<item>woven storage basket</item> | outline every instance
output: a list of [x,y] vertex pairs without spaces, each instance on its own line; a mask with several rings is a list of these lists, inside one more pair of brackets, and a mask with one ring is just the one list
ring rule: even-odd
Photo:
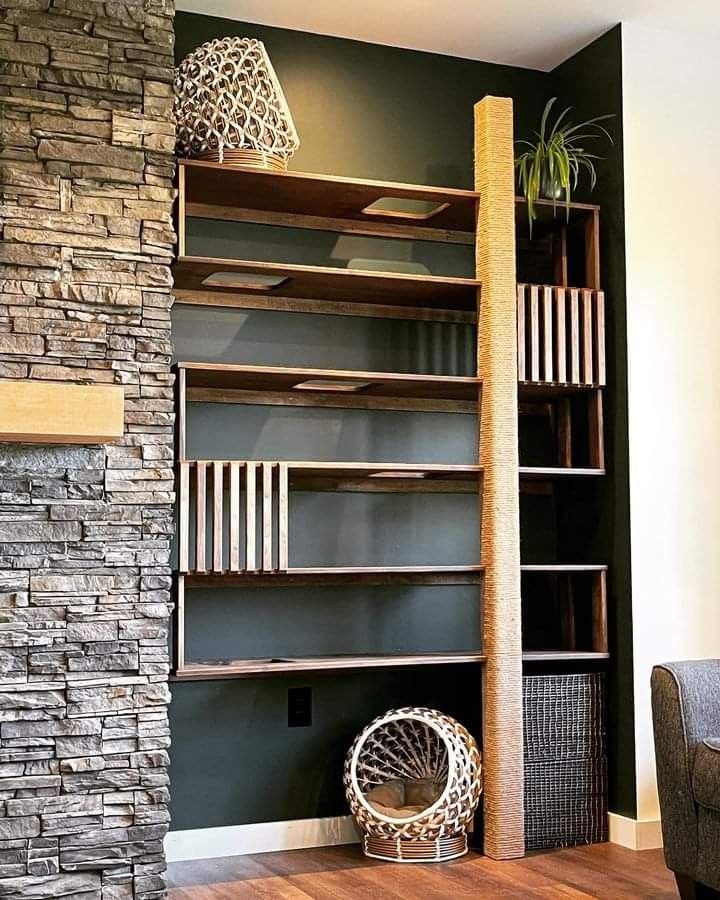
[[[344,776],[346,795],[352,812],[363,835],[363,850],[367,856],[399,862],[429,862],[453,859],[467,852],[467,830],[471,823],[481,795],[481,757],[475,741],[463,726],[455,720],[435,710],[415,707],[390,711],[371,722],[356,738],[346,757]],[[372,789],[398,780],[423,780],[437,785],[440,797],[419,812],[402,817],[385,815],[368,802],[367,794]]]
[[607,770],[605,728],[605,677],[601,673],[528,676],[523,677],[523,692],[525,735],[525,835],[527,850],[607,841]]
[[525,837],[528,850],[602,842],[607,840],[607,763],[605,757],[576,760],[563,760],[559,762],[536,762],[525,765]]

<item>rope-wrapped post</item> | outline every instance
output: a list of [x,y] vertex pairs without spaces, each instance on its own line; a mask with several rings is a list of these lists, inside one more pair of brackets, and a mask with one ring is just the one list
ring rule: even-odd
[[481,554],[485,569],[483,609],[483,645],[486,656],[483,677],[484,832],[484,852],[489,856],[500,860],[524,855],[522,672],[519,513],[514,173],[512,100],[488,96],[475,105],[475,186],[480,195],[476,239],[476,274],[482,285],[478,321],[478,375],[483,381],[480,420],[479,461],[483,469]]

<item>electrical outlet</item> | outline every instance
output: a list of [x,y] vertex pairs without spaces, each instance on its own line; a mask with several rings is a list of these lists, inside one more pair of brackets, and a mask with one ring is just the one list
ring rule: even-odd
[[308,687],[292,688],[288,690],[288,727],[309,727],[312,723],[312,690],[309,686]]

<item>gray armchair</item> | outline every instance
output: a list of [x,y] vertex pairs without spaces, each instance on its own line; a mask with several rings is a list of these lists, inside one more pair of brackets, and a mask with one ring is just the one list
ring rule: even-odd
[[656,666],[652,673],[651,686],[657,773],[666,864],[675,874],[681,897],[685,900],[720,898],[720,659],[669,663]]

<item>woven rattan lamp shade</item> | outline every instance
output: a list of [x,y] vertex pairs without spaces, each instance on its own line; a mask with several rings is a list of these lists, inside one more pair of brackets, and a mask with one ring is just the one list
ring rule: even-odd
[[[387,712],[370,723],[357,737],[346,757],[344,780],[347,800],[363,836],[363,849],[367,856],[399,862],[423,862],[444,861],[463,855],[467,850],[467,829],[471,823],[482,792],[480,753],[474,739],[458,721],[438,711],[420,707],[408,707]],[[422,809],[397,815],[386,815],[371,802],[372,792],[376,787],[405,781],[411,784],[423,783],[437,786],[436,798]]]
[[288,160],[299,146],[299,139],[281,86],[263,43],[257,39],[228,37],[207,42],[188,55],[177,68],[175,79],[175,112],[177,123],[177,147],[179,155],[213,160],[230,164],[286,169]]

